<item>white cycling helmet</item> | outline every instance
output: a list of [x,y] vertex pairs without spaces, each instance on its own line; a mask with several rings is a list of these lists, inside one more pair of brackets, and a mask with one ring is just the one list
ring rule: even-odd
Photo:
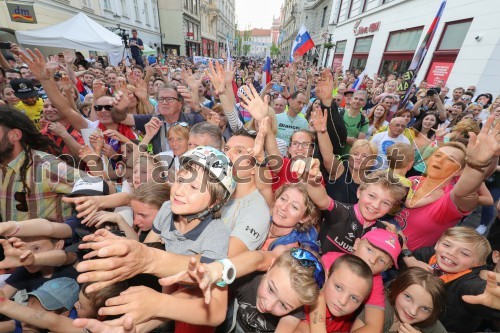
[[226,202],[231,196],[233,194],[236,187],[236,183],[233,178],[233,167],[232,163],[227,155],[219,150],[209,146],[200,146],[196,148],[188,151],[179,158],[179,161],[181,166],[190,161],[199,165],[210,172],[210,174],[216,178],[226,191],[226,196],[222,199],[222,204]]

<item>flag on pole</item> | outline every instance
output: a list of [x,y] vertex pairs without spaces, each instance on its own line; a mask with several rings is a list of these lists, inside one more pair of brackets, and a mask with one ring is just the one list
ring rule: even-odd
[[362,73],[359,74],[354,83],[352,87],[353,90],[359,90],[360,87],[362,82],[365,75],[365,72],[367,72],[366,68],[365,68]]
[[290,57],[290,61],[293,61],[293,58],[294,54],[301,55],[305,54],[308,51],[314,47],[315,47],[315,45],[312,39],[305,26],[306,25],[302,25],[298,32],[297,36],[292,45],[292,47]]
[[406,91],[404,97],[401,101],[400,106],[401,108],[406,106],[409,96],[411,89],[415,81],[421,66],[425,58],[427,52],[432,41],[434,35],[437,29],[438,24],[445,8],[447,0],[442,0],[442,2],[437,13],[428,30],[420,46],[415,54],[409,67],[407,72],[403,73],[403,80],[400,84],[398,90],[402,91]]
[[229,38],[226,38],[226,49],[227,54],[226,65],[226,70],[229,70],[230,64],[232,60],[230,52],[230,49]]
[[263,68],[262,79],[262,87],[264,88],[271,80],[271,62],[269,52],[266,57],[266,59],[265,64]]

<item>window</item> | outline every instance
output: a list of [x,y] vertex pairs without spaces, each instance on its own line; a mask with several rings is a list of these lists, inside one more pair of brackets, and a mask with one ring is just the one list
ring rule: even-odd
[[147,26],[148,25],[150,25],[149,8],[148,3],[146,2],[144,2],[144,13]]
[[128,17],[128,13],[127,4],[125,0],[121,0],[122,14],[122,16]]
[[398,31],[394,31],[390,33],[386,47],[383,56],[379,72],[380,75],[397,74],[403,74],[409,68],[415,52],[419,44],[423,29],[423,27],[416,27],[414,28]]
[[347,40],[342,40],[344,41],[339,41],[336,43],[335,52],[333,60],[332,67],[335,69],[342,66],[342,63],[345,50],[346,46]]
[[366,0],[364,6],[364,11],[368,11],[375,8],[379,6],[380,2],[380,0]]
[[189,6],[188,8],[189,5],[187,4],[191,1],[189,0],[184,0],[184,9],[188,10]]
[[361,72],[366,66],[367,61],[373,38],[373,36],[368,36],[366,37],[357,38],[355,44],[353,53],[350,65],[351,70],[355,69],[359,69]]
[[350,11],[349,12],[349,18],[352,17],[353,17],[359,14],[361,6],[361,0],[352,0],[351,5]]
[[104,0],[103,3],[103,8],[107,10],[111,10],[111,7],[110,0]]
[[388,44],[385,50],[389,52],[408,51],[412,51],[416,50],[423,28],[418,28],[420,29],[416,29],[398,32],[394,32],[390,34]]
[[92,8],[92,1],[90,0],[82,0],[82,4],[83,6],[88,8]]
[[322,18],[321,23],[321,27],[324,27],[325,25],[325,23],[327,12],[328,7],[327,6],[323,8]]
[[341,0],[341,1],[338,14],[337,21],[338,22],[344,21],[346,17],[347,7],[348,9],[348,4],[349,0]]
[[469,21],[464,21],[456,23],[456,22],[447,23],[444,30],[444,34],[442,36],[441,40],[437,49],[440,50],[459,50],[461,47],[471,24],[471,20],[467,20]]
[[134,5],[135,15],[135,19],[138,21],[140,21],[140,16],[138,0],[134,0]]

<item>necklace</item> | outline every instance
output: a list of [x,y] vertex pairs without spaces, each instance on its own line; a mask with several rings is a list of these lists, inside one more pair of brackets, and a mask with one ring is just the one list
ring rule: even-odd
[[331,106],[328,110],[329,116],[330,121],[332,125],[332,127],[334,131],[340,146],[340,148],[344,148],[345,146],[341,141],[335,125],[333,121],[332,112],[332,108]]
[[287,112],[286,115],[288,117],[290,124],[293,124],[294,122],[297,118],[297,116],[293,118],[293,121],[292,119],[288,114]]

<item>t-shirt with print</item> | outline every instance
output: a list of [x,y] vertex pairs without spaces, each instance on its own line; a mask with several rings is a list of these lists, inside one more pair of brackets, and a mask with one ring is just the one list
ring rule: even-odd
[[[365,301],[364,305],[378,308],[384,311],[385,305],[384,298],[385,300],[383,280],[381,274],[377,274],[373,276],[373,280],[372,289],[370,294]],[[332,252],[328,252],[322,256],[322,261],[324,265],[326,271],[329,271],[332,264],[340,257],[345,253]]]
[[276,116],[277,123],[278,129],[277,137],[283,140],[289,144],[291,137],[296,130],[303,129],[308,129],[308,124],[307,120],[299,115],[293,118],[288,115],[286,111],[277,115]]
[[204,218],[198,225],[188,232],[184,234],[177,230],[175,225],[172,211],[170,201],[166,201],[162,206],[158,212],[154,220],[152,229],[155,233],[160,234],[165,246],[165,250],[168,252],[185,255],[192,255],[201,254],[200,262],[208,263],[217,260],[227,258],[229,242],[229,233],[221,220],[208,217]]
[[[281,318],[268,313],[263,313],[259,312],[256,305],[257,293],[261,281],[265,274],[260,272],[257,272],[237,279],[230,287],[230,289],[234,294],[238,303],[238,311],[236,317],[237,326],[235,331],[236,333],[243,332],[257,332],[261,333],[268,332],[275,332],[277,326]],[[303,313],[301,309],[298,309],[289,314],[299,318],[303,317]]]
[[318,238],[320,242],[322,253],[335,252],[351,253],[356,239],[361,237],[367,232],[376,228],[385,228],[384,224],[378,220],[369,222],[365,221],[358,209],[357,205],[351,205],[342,203],[335,201],[330,198],[331,202],[327,210],[323,211],[324,219],[321,226]]
[[52,276],[48,278],[43,276],[41,272],[31,273],[27,271],[25,267],[19,267],[7,278],[5,282],[9,285],[19,290],[23,290],[24,288],[28,292],[35,290],[41,286],[46,282],[52,279],[63,277],[67,277],[76,280],[79,274],[73,266],[74,265],[64,265],[66,266],[55,267]]
[[14,105],[14,108],[20,111],[26,115],[27,115],[30,120],[34,123],[38,130],[39,128],[40,130],[39,123],[43,110],[43,99],[39,98],[38,98],[36,102],[33,106],[30,106],[26,104],[22,101],[20,101]]
[[[346,110],[343,115],[343,119],[347,130],[348,137],[358,138],[360,133],[367,133],[369,128],[369,121],[365,118],[363,121],[361,117],[364,117],[360,111],[357,116],[353,117],[350,116],[348,110]],[[342,154],[349,154],[350,148],[351,150],[351,145],[346,144],[342,150]],[[360,122],[363,122],[363,124],[360,128]]]
[[236,199],[230,199],[221,209],[221,219],[229,231],[231,237],[236,237],[246,245],[249,250],[255,250],[260,248],[266,240],[270,225],[270,210],[264,198],[257,189],[251,193],[242,198]]
[[391,146],[396,143],[403,143],[410,144],[410,141],[402,134],[395,138],[389,136],[388,131],[377,133],[372,137],[371,142],[377,146],[378,150],[377,165],[382,165],[376,169],[385,170],[388,168],[387,155],[387,149]]

